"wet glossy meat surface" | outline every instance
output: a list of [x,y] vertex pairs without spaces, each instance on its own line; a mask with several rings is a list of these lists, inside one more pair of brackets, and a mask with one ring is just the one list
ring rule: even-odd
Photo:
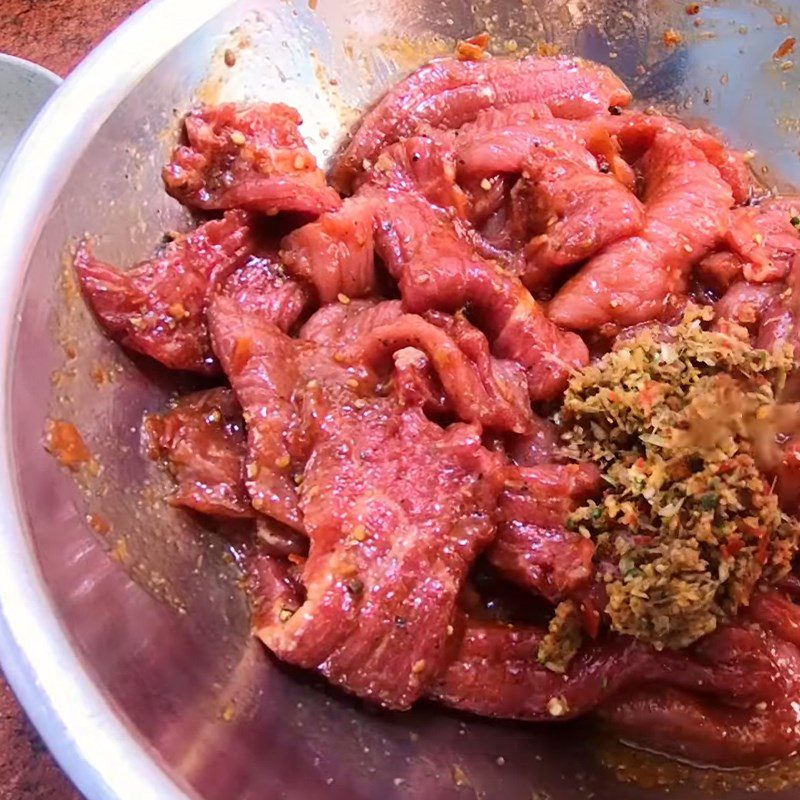
[[207,514],[234,517],[253,517],[254,513],[244,482],[245,435],[241,409],[231,389],[219,388],[184,396],[163,413],[148,415],[143,429],[147,450],[152,458],[163,460],[175,478],[177,489],[170,499],[174,504]]
[[190,113],[185,120],[186,144],[177,147],[163,173],[165,188],[178,200],[191,207],[206,210],[244,208],[270,215],[290,211],[316,215],[341,206],[341,199],[326,183],[313,155],[309,152],[299,131],[301,117],[294,108],[281,104],[261,104],[247,107],[225,104]]
[[[334,165],[329,183],[301,136],[299,113],[282,103],[203,107],[185,117],[185,138],[162,173],[168,193],[206,218],[150,259],[125,272],[96,259],[89,243],[80,246],[74,264],[87,301],[111,338],[172,368],[210,375],[219,386],[177,399],[144,423],[146,445],[176,480],[170,502],[200,513],[253,520],[247,579],[256,634],[277,658],[320,673],[336,686],[386,708],[405,709],[425,697],[474,714],[536,721],[597,714],[626,739],[683,758],[726,766],[762,763],[794,753],[800,743],[800,611],[790,590],[764,586],[747,609],[689,647],[662,650],[611,630],[604,576],[612,569],[590,536],[569,521],[573,510],[603,494],[604,480],[598,465],[567,459],[554,413],[572,376],[632,325],[671,322],[691,298],[714,305],[714,330],[745,329],[756,347],[800,343],[797,290],[800,273],[800,199],[760,199],[744,158],[714,135],[655,113],[630,110],[631,93],[609,69],[576,58],[435,60],[396,85],[368,112]],[[776,492],[788,513],[796,513],[800,465],[798,437],[785,437],[770,470]],[[579,631],[574,657],[561,669],[541,656],[555,624]],[[486,613],[485,576],[525,599],[503,617]]]

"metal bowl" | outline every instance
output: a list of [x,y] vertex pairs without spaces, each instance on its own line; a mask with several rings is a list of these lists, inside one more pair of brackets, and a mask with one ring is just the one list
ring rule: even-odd
[[43,106],[61,82],[60,78],[51,72],[37,65],[19,58],[0,53],[0,174],[14,150],[18,141]]
[[[764,172],[768,182],[793,182],[800,176],[797,136],[800,97],[791,57],[772,57],[795,23],[788,12],[764,1],[716,0],[690,16],[683,2],[575,0],[347,0],[192,0],[157,0],[140,11],[83,64],[57,93],[23,143],[0,188],[0,355],[3,377],[0,482],[0,656],[4,670],[42,736],[86,796],[132,800],[283,798],[504,798],[653,797],[653,791],[619,783],[600,763],[598,740],[586,724],[546,727],[477,720],[425,707],[400,716],[375,712],[275,663],[248,636],[247,608],[236,584],[235,558],[220,534],[161,502],[160,477],[139,455],[137,426],[144,411],[158,407],[178,384],[151,365],[125,355],[100,334],[81,302],[64,261],[69,246],[86,231],[96,234],[99,256],[128,264],[152,252],[164,230],[189,225],[186,214],[163,193],[158,174],[184,111],[195,100],[268,98],[292,103],[306,118],[305,130],[318,156],[328,159],[363,106],[430,54],[449,51],[456,39],[486,28],[499,51],[521,52],[547,41],[611,65],[629,81],[641,102],[671,106],[685,118],[708,118],[738,146],[756,148],[779,173]],[[47,419],[72,420],[91,449],[95,462],[74,474],[60,467],[41,445]],[[679,46],[667,47],[663,33],[672,27],[684,38]],[[705,796],[699,789],[684,785],[673,797]],[[236,65],[225,67],[225,49],[236,53]]]

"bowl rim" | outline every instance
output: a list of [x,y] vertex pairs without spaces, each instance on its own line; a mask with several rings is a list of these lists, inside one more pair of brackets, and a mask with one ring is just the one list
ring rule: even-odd
[[26,530],[26,515],[18,489],[9,434],[11,422],[10,394],[12,361],[18,327],[18,309],[29,261],[52,208],[85,147],[127,94],[162,58],[196,30],[236,2],[232,0],[152,0],[134,14],[85,59],[52,96],[18,146],[0,181],[0,371],[5,385],[0,400],[0,660],[5,676],[40,735],[70,778],[88,800],[181,800],[199,796],[183,781],[170,777],[156,753],[134,735],[92,678],[89,668],[81,661],[51,599]]
[[20,69],[45,80],[55,87],[58,87],[63,81],[62,77],[45,67],[35,62],[7,53],[0,53],[0,63],[3,63],[19,67]]

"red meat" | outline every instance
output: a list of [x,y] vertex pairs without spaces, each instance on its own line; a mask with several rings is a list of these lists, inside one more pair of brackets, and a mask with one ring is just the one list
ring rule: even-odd
[[513,520],[502,525],[497,538],[487,555],[489,561],[502,577],[555,603],[565,599],[587,585],[594,575],[593,560],[595,548],[593,542],[560,526],[550,527]]
[[337,209],[342,204],[338,194],[326,184],[325,178],[299,132],[301,118],[297,111],[283,104],[260,104],[245,106],[230,104],[208,106],[187,115],[185,122],[187,145],[178,146],[173,152],[171,162],[163,169],[163,180],[168,193],[185,205],[203,210],[242,208],[271,215],[281,212],[298,212],[316,216],[323,212]]
[[545,418],[535,417],[529,433],[525,435],[508,437],[504,444],[503,449],[511,462],[521,467],[531,467],[546,464],[552,464],[560,460],[559,455],[559,439],[558,430],[554,423]]
[[772,300],[764,310],[755,343],[757,347],[763,348],[771,351],[775,348],[788,344],[793,347],[795,353],[800,352],[800,328],[798,324],[798,315],[800,315],[800,254],[794,258],[785,284],[781,286],[782,290]]
[[733,200],[729,186],[721,179],[718,171],[685,136],[663,132],[657,135],[644,158],[643,169],[647,185],[645,195],[646,221],[641,233],[612,245],[593,259],[558,292],[548,309],[549,316],[557,325],[580,330],[596,330],[607,324],[623,327],[664,317],[675,294],[679,297],[686,291],[689,267],[716,245],[728,226]]
[[[794,753],[800,744],[800,583],[793,573],[755,595],[739,617],[681,651],[663,650],[615,633],[604,622],[606,564],[567,517],[603,489],[596,465],[564,463],[556,426],[533,411],[550,412],[574,370],[589,362],[588,346],[574,331],[586,331],[598,353],[624,327],[617,344],[650,319],[666,326],[690,295],[717,297],[715,326],[745,325],[757,346],[800,345],[800,237],[794,196],[760,201],[744,155],[728,149],[716,136],[657,114],[624,111],[630,93],[609,70],[577,58],[437,59],[392,89],[366,117],[335,169],[338,184],[355,194],[343,201],[329,185],[299,133],[300,116],[286,105],[203,107],[185,118],[186,139],[162,174],[169,193],[193,209],[227,213],[169,244],[161,255],[123,274],[79,248],[75,264],[87,300],[112,337],[174,368],[212,374],[221,366],[232,386],[187,395],[144,422],[145,441],[176,479],[173,503],[205,514],[256,520],[246,562],[256,633],[279,659],[317,671],[342,689],[388,708],[404,709],[426,696],[463,711],[538,722],[596,713],[620,735],[668,755],[725,766],[762,763]],[[759,444],[758,457],[786,512],[797,513],[800,494],[800,446],[787,404],[785,429]],[[565,599],[575,604],[586,636],[563,675],[537,660],[546,631],[527,624]],[[282,232],[281,251],[265,245],[264,231]],[[293,211],[276,223],[258,219]],[[797,390],[790,374],[785,396]]]
[[284,332],[291,332],[310,307],[312,298],[308,288],[285,274],[284,269],[274,257],[252,257],[247,264],[234,272],[223,284],[221,293],[236,302],[242,309],[259,315],[264,319],[273,323]]
[[800,512],[800,435],[795,434],[788,437],[780,444],[775,464],[770,465],[770,472],[775,478],[776,484],[775,488],[779,498],[781,506],[786,512],[796,516]]
[[[495,175],[482,179],[477,176],[461,179],[461,184],[465,187],[469,200],[466,216],[472,226],[485,237],[490,237],[495,245],[502,245],[507,250],[511,245],[508,233],[505,229],[505,207],[508,193],[516,180],[516,176],[506,175]],[[503,214],[496,236],[492,236],[493,223],[499,214]],[[489,257],[495,257],[496,252],[483,255]],[[493,241],[497,239],[502,241]]]
[[[693,694],[691,685],[678,688],[655,687],[623,692],[602,708],[601,713],[613,726],[615,733],[648,747],[697,762],[723,766],[759,765],[792,755],[800,743],[800,713],[796,700],[800,685],[800,660],[797,607],[775,593],[755,593],[747,615],[758,622],[764,633],[756,629],[729,629],[705,638],[695,648],[695,657],[714,667],[720,679],[731,679],[729,691],[713,691],[710,699]],[[748,671],[753,685],[747,687]]]
[[603,485],[599,468],[592,463],[574,464],[550,464],[525,467],[509,467],[507,475],[507,489],[502,496],[501,515],[504,520],[530,521],[542,525],[564,525],[568,514],[588,499],[599,494]]
[[393,366],[392,355],[400,349],[411,347],[423,352],[431,364],[450,406],[463,422],[479,422],[488,428],[521,432],[527,431],[532,416],[524,370],[515,362],[496,359],[491,356],[485,336],[460,315],[453,318],[440,313],[428,315],[428,319],[409,313],[388,324],[375,328],[347,350],[348,360],[377,368],[388,363]]
[[444,128],[457,128],[473,119],[484,109],[504,107],[524,102],[543,103],[557,116],[572,118],[586,117],[606,110],[610,105],[625,106],[632,97],[624,85],[608,68],[579,59],[530,57],[520,60],[496,58],[478,61],[462,61],[455,59],[437,59],[417,70],[391,90],[366,117],[342,156],[334,172],[338,182],[344,187],[366,159],[372,162],[385,147],[400,139],[415,134],[423,124]]
[[526,286],[533,291],[546,287],[566,269],[589,258],[610,244],[639,233],[644,221],[644,209],[636,196],[614,177],[597,171],[569,158],[553,155],[540,147],[524,163],[524,177],[512,195],[513,208],[510,223],[521,229],[516,237],[532,240],[525,247],[525,268],[521,277]]
[[598,707],[613,724],[615,731],[630,739],[670,754],[721,765],[764,762],[790,754],[800,743],[800,714],[791,699],[797,695],[800,655],[796,647],[756,628],[727,628],[710,635],[688,651],[657,651],[620,636],[588,646],[576,657],[562,676],[537,663],[537,654],[542,632],[532,629],[469,623],[457,655],[431,694],[448,705],[482,715],[537,720],[570,719]]
[[726,767],[738,767],[763,764],[793,755],[800,741],[800,719],[790,704],[779,699],[774,703],[764,702],[764,707],[739,708],[722,704],[717,699],[709,700],[697,697],[685,690],[651,688],[627,691],[603,709],[602,715],[610,724],[616,736],[635,742],[640,746],[690,760],[695,763]]
[[362,337],[377,327],[391,324],[404,314],[401,301],[389,300],[383,301],[357,300],[346,303],[333,303],[322,308],[309,319],[300,331],[300,338],[332,347],[342,348],[360,341]]
[[765,313],[772,303],[784,290],[782,286],[775,284],[755,284],[741,281],[732,285],[715,305],[715,325],[719,328],[723,328],[726,322],[731,322],[746,327],[754,332],[758,330]]
[[594,574],[593,559],[595,547],[592,541],[564,528],[569,513],[588,498],[599,493],[601,486],[600,471],[592,464],[576,464],[556,465],[551,464],[512,471],[499,505],[500,523],[496,540],[487,552],[488,559],[502,576],[554,602],[558,602],[586,585]]
[[737,255],[729,251],[721,251],[711,253],[701,260],[694,268],[694,275],[701,286],[712,291],[718,296],[722,295],[735,283],[741,280],[743,273],[743,260]]
[[337,362],[330,350],[314,343],[290,338],[261,314],[244,308],[232,298],[219,295],[209,309],[209,322],[214,349],[243,409],[248,428],[247,488],[255,509],[289,526],[302,531],[295,478],[301,473],[307,453],[307,421],[300,413],[303,391],[321,382],[349,391],[348,381],[355,382],[357,388],[370,382],[363,369],[345,366]]
[[392,390],[402,406],[416,406],[421,408],[432,418],[442,417],[453,414],[453,406],[440,382],[426,353],[414,347],[405,347],[395,351],[393,355],[394,369],[392,380]]
[[246,442],[241,410],[232,391],[226,388],[219,388],[183,396],[163,413],[146,415],[143,428],[145,443],[152,458],[164,460],[177,483],[175,493],[168,498],[173,504],[211,515],[239,518],[255,516],[244,483],[244,465],[246,450]]
[[800,251],[800,234],[790,220],[795,219],[800,226],[800,198],[784,197],[764,202],[757,206],[739,209],[733,212],[731,225],[725,237],[725,242],[733,253],[742,260],[742,274],[745,280],[758,283],[772,282],[782,280],[788,275],[793,259]]
[[580,338],[562,331],[548,321],[542,309],[517,278],[496,265],[479,257],[469,243],[459,236],[451,221],[437,215],[426,202],[411,195],[393,196],[379,215],[379,230],[376,241],[377,250],[399,283],[405,307],[414,313],[430,310],[456,311],[468,305],[472,317],[492,342],[495,356],[516,360],[526,368],[530,397],[534,399],[552,398],[564,389],[571,370],[586,363],[589,354]]
[[271,619],[257,633],[277,656],[296,664],[319,669],[329,680],[351,692],[393,708],[407,708],[421,695],[447,664],[455,619],[455,603],[469,566],[493,534],[491,514],[503,478],[494,457],[481,446],[477,430],[458,424],[445,431],[425,419],[418,409],[401,410],[391,399],[373,399],[361,408],[333,401],[320,389],[313,414],[318,421],[312,454],[302,478],[301,501],[311,548],[302,576],[306,600],[292,616],[281,614],[286,599],[280,598]]
[[205,318],[206,306],[215,288],[250,257],[256,246],[248,214],[233,210],[221,220],[210,221],[167,245],[162,255],[136,265],[129,272],[123,272],[94,258],[87,243],[83,243],[78,250],[74,263],[85,297],[108,333],[126,347],[152,357],[170,368],[213,374],[218,368],[210,348]]
[[570,159],[590,170],[597,171],[597,161],[579,140],[580,129],[561,121],[531,118],[523,124],[517,118],[507,122],[507,114],[503,112],[493,112],[477,122],[462,128],[456,140],[456,149],[459,179],[483,178],[501,173],[519,174],[525,170],[525,162],[537,149],[542,149],[554,156],[559,155]]
[[468,305],[473,318],[492,342],[495,355],[516,360],[526,368],[530,395],[534,399],[553,397],[563,390],[572,368],[586,363],[589,354],[579,337],[561,331],[548,321],[543,311],[517,278],[497,265],[478,256],[474,247],[449,216],[442,213],[420,196],[406,189],[408,178],[400,162],[396,162],[396,173],[385,163],[374,183],[363,187],[371,196],[379,199],[375,231],[376,251],[399,284],[405,308],[415,313],[437,310],[454,312]]
[[357,198],[346,199],[341,209],[323,214],[317,220],[297,229],[284,238],[281,244],[281,259],[291,273],[314,287],[319,300],[322,304],[333,302],[341,295],[348,297],[365,297],[375,292],[376,284],[372,223],[372,209],[370,203]]
[[711,165],[719,171],[721,177],[730,186],[736,205],[743,204],[753,196],[758,189],[747,163],[746,154],[729,148],[717,137],[701,129],[690,129],[676,119],[655,113],[647,113],[624,111],[620,114],[598,118],[594,124],[602,126],[620,142],[625,157],[630,161],[635,161],[652,145],[657,135],[662,132],[685,137],[701,151]]
[[774,591],[754,592],[746,612],[746,616],[757,623],[763,628],[773,633],[784,641],[800,647],[800,608],[780,592]]
[[[379,156],[369,170],[364,172],[358,182],[359,188],[365,184],[378,185],[395,190],[404,189],[417,192],[435,206],[459,217],[465,217],[469,197],[456,181],[457,173],[457,163],[454,136],[444,133],[432,132],[408,138],[389,147]],[[366,196],[373,196],[368,191]]]
[[244,311],[233,299],[220,296],[213,302],[209,311],[209,323],[215,351],[243,409],[248,428],[247,487],[255,509],[291,527],[302,529],[293,474],[293,458],[298,455],[294,435],[299,421],[292,400],[301,380],[297,354],[301,344],[285,335],[272,323],[261,318],[257,313]]

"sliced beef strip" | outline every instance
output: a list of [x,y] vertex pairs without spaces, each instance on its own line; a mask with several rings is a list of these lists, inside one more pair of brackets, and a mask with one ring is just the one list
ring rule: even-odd
[[800,314],[800,254],[793,259],[785,284],[778,284],[782,290],[767,305],[763,312],[755,343],[757,347],[763,348],[771,351],[776,347],[788,344],[794,348],[795,354],[800,353],[800,328],[798,321]]
[[791,222],[795,219],[800,226],[800,198],[789,196],[767,200],[755,206],[736,209],[732,212],[731,223],[722,243],[726,249],[720,252],[711,254],[697,266],[698,277],[716,291],[724,291],[734,282],[742,279],[752,283],[772,283],[784,280],[789,274],[793,260],[800,252],[800,232]]
[[371,204],[359,198],[347,198],[341,209],[322,214],[318,219],[299,228],[287,235],[281,243],[281,259],[289,272],[315,288],[320,304],[335,302],[340,296],[351,298],[370,296],[376,289],[376,279],[372,229],[373,215]]
[[214,349],[243,409],[248,431],[248,454],[246,468],[246,483],[254,508],[284,524],[299,530],[303,529],[295,480],[301,472],[307,455],[308,420],[301,417],[299,404],[304,390],[321,382],[357,396],[359,389],[370,387],[374,382],[364,369],[345,365],[336,360],[331,350],[313,342],[290,338],[258,311],[249,310],[243,300],[219,295],[214,300],[209,310],[209,323]]
[[690,266],[715,247],[728,227],[733,199],[729,186],[697,147],[681,134],[662,132],[657,134],[644,158],[642,167],[646,181],[645,203],[646,215],[645,225],[641,233],[613,244],[592,259],[562,287],[548,307],[548,315],[557,325],[576,330],[597,330],[605,326],[625,327],[649,320],[663,319],[669,311],[671,301],[687,292]]
[[[694,686],[668,681],[665,686],[647,685],[620,691],[601,707],[600,713],[618,735],[655,750],[701,763],[724,767],[759,765],[791,756],[800,744],[800,716],[795,699],[800,688],[800,652],[798,648],[798,608],[774,591],[754,594],[754,606],[747,614],[759,627],[724,629],[703,639],[688,656],[684,656],[685,661],[701,659],[713,667],[721,680],[730,679],[730,686],[704,696],[696,692]],[[756,689],[745,684],[751,678]]]
[[454,318],[442,313],[428,314],[426,318],[413,314],[406,314],[389,324],[377,327],[361,338],[347,350],[348,360],[369,365],[376,369],[386,365],[395,366],[392,355],[401,349],[411,347],[423,352],[432,366],[451,408],[461,421],[479,423],[488,428],[523,433],[528,429],[532,416],[524,370],[515,362],[497,359],[492,356],[485,336],[459,314]]
[[305,285],[288,276],[282,265],[273,254],[266,257],[253,257],[243,266],[230,275],[222,285],[220,290],[223,295],[230,298],[243,310],[254,313],[273,323],[283,332],[291,333],[313,305],[313,295]]
[[742,280],[744,261],[739,255],[727,250],[723,250],[710,253],[701,260],[693,269],[694,277],[701,287],[712,292],[715,296],[720,297],[733,285]]
[[623,110],[619,114],[596,117],[592,124],[604,128],[621,146],[623,155],[631,162],[637,161],[651,146],[659,133],[681,136],[687,139],[702,152],[710,164],[718,170],[722,179],[729,185],[736,205],[742,205],[756,197],[760,189],[749,167],[746,154],[726,146],[719,137],[708,131],[698,128],[689,128],[678,120],[658,113]]
[[97,260],[86,241],[78,248],[74,264],[85,297],[106,331],[126,347],[154,358],[169,368],[212,374],[219,370],[211,351],[205,319],[207,305],[217,286],[252,257],[258,246],[249,215],[241,211],[231,211],[221,220],[210,221],[169,243],[161,255],[141,263],[126,272]]
[[569,159],[588,170],[598,171],[597,160],[586,147],[581,128],[556,120],[531,116],[523,122],[515,116],[509,119],[510,114],[503,110],[485,115],[475,123],[465,126],[459,131],[454,144],[457,162],[459,180],[483,179],[500,174],[521,174],[525,169],[526,160],[536,151],[542,149]]
[[188,114],[184,122],[187,142],[174,150],[170,163],[163,169],[163,180],[168,193],[187,206],[205,211],[240,208],[272,215],[282,212],[296,212],[315,216],[341,207],[341,198],[326,183],[325,178],[299,132],[301,117],[295,109],[282,104],[241,105],[227,103],[201,108]]
[[754,333],[758,331],[765,313],[773,302],[786,289],[780,284],[755,284],[744,281],[740,281],[731,285],[715,305],[715,327],[722,330],[726,324],[733,323],[747,328]]
[[[379,277],[376,269],[373,229],[377,212],[382,204],[382,199],[365,192],[346,199],[341,209],[323,214],[318,219],[295,230],[285,237],[281,244],[281,260],[291,274],[313,286],[321,303],[329,303],[341,298],[361,298],[373,295],[378,291]],[[456,182],[455,155],[444,139],[419,136],[399,143],[391,149],[391,155],[381,156],[374,167],[376,171],[382,170],[385,164],[396,175],[403,175],[408,187],[420,192],[432,204],[460,217],[465,217],[468,198]],[[396,162],[402,163],[402,171],[396,168]]]
[[452,402],[441,383],[427,354],[418,348],[407,346],[394,351],[392,355],[393,362],[392,389],[399,402],[404,406],[417,407],[422,408],[431,419],[445,419],[452,418],[454,411]]
[[502,445],[503,451],[512,463],[521,467],[531,467],[543,464],[553,464],[563,460],[560,451],[560,445],[558,427],[547,418],[538,416],[533,419],[532,427],[526,435],[506,437]]
[[356,300],[346,303],[332,303],[320,309],[305,323],[300,332],[300,338],[330,347],[343,348],[356,343],[375,328],[393,323],[404,314],[401,302],[396,300]]
[[304,523],[312,545],[301,576],[305,600],[289,615],[285,591],[277,596],[270,610],[263,604],[258,635],[280,658],[305,667],[316,668],[335,685],[390,708],[407,708],[424,693],[449,660],[456,618],[456,600],[470,565],[493,535],[492,511],[503,479],[495,457],[482,447],[477,429],[459,424],[444,430],[425,419],[419,409],[402,409],[392,398],[373,398],[360,406],[330,398],[322,387],[313,400],[316,429],[300,490]]
[[642,204],[631,191],[611,175],[588,169],[574,160],[550,153],[540,148],[525,161],[523,179],[512,192],[512,213],[508,222],[519,229],[518,237],[529,241],[524,249],[525,266],[521,279],[532,292],[551,286],[568,268],[584,261],[615,242],[637,234],[642,228],[645,216]]
[[789,755],[800,743],[800,715],[791,698],[797,696],[800,655],[795,645],[757,627],[724,627],[686,651],[658,651],[624,637],[613,637],[587,646],[573,661],[564,675],[552,672],[536,661],[543,632],[535,628],[468,622],[457,654],[430,695],[444,704],[482,715],[531,720],[566,720],[598,709],[617,733],[667,753],[722,766],[763,762]]
[[346,187],[355,172],[362,168],[364,161],[374,161],[380,152],[397,140],[415,134],[422,124],[445,128],[457,128],[473,119],[483,110],[528,102],[545,104],[557,116],[572,118],[586,117],[607,109],[610,105],[623,106],[630,102],[631,96],[624,84],[607,68],[581,59],[529,57],[521,60],[498,58],[476,61],[461,61],[453,58],[437,59],[422,67],[393,87],[365,118],[337,164],[334,175],[338,185]]
[[146,415],[143,427],[144,442],[151,457],[164,461],[176,482],[176,489],[169,499],[172,504],[210,515],[238,518],[254,517],[254,513],[245,485],[244,469],[246,450],[246,439],[241,409],[232,391],[227,388],[218,388],[182,396],[163,413]]
[[594,543],[579,533],[566,528],[568,514],[588,498],[599,494],[601,487],[601,474],[594,464],[545,464],[537,466],[508,470],[505,489],[499,503],[499,523],[497,537],[487,552],[487,559],[503,577],[555,603],[560,602],[584,587],[594,578]]
[[377,252],[399,285],[404,307],[414,314],[434,310],[454,312],[468,306],[470,316],[489,338],[495,356],[516,360],[526,368],[530,397],[534,399],[552,398],[562,391],[572,369],[587,362],[589,353],[579,336],[561,331],[547,320],[543,310],[517,278],[495,263],[480,257],[459,224],[409,187],[410,181],[401,158],[391,161],[391,151],[384,151],[382,164],[361,190],[376,200],[375,246]]

